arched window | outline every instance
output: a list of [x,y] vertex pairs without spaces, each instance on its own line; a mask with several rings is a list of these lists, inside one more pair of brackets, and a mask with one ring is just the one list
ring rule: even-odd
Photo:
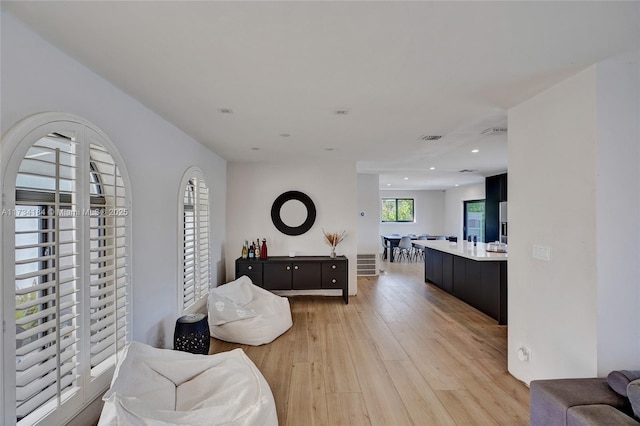
[[190,312],[198,309],[206,300],[210,287],[211,269],[209,236],[210,232],[209,225],[209,192],[203,174],[198,168],[192,167],[185,172],[180,186],[179,237],[182,243],[179,258],[180,265],[179,290],[180,309],[184,312]]
[[3,284],[4,307],[11,306],[7,301],[14,300],[13,309],[4,309],[4,320],[6,325],[3,376],[4,380],[5,422],[12,419],[20,425],[47,419],[47,423],[61,423],[76,413],[107,388],[111,379],[116,355],[129,339],[131,323],[129,309],[130,266],[129,257],[130,220],[129,186],[120,157],[107,136],[85,120],[68,114],[45,113],[30,117],[14,126],[3,141]]

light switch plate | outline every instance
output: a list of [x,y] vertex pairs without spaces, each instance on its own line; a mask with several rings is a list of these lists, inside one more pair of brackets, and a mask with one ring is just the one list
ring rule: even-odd
[[536,259],[549,262],[551,261],[551,247],[538,245],[534,245],[533,248],[533,258]]

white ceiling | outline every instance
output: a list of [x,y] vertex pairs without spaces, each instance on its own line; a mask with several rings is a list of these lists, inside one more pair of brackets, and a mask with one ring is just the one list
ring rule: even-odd
[[[507,135],[480,135],[486,127],[507,127],[506,110],[595,62],[639,47],[639,2],[390,2],[184,2],[162,1],[122,2],[2,2],[2,6],[65,51],[136,98],[230,162],[356,160],[359,172],[380,173],[380,188],[439,189],[476,182],[507,169]],[[443,135],[441,140],[429,143],[418,139],[424,135]],[[459,173],[463,169],[478,170],[472,173]],[[348,110],[346,115],[336,114],[336,110]],[[230,107],[232,115],[219,112]]]

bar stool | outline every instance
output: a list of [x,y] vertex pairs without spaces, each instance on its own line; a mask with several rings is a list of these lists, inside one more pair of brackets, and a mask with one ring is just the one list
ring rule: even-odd
[[174,349],[191,353],[208,355],[210,347],[210,331],[208,323],[208,319],[206,315],[198,313],[185,315],[179,318],[176,322],[174,334]]

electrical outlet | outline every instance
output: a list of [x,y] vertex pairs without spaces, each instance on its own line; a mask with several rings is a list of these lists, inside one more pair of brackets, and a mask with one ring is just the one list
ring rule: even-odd
[[531,350],[527,347],[525,346],[521,346],[517,351],[518,359],[522,362],[529,362],[531,357]]
[[533,258],[536,259],[549,262],[551,261],[551,247],[538,245],[534,245],[533,248]]

